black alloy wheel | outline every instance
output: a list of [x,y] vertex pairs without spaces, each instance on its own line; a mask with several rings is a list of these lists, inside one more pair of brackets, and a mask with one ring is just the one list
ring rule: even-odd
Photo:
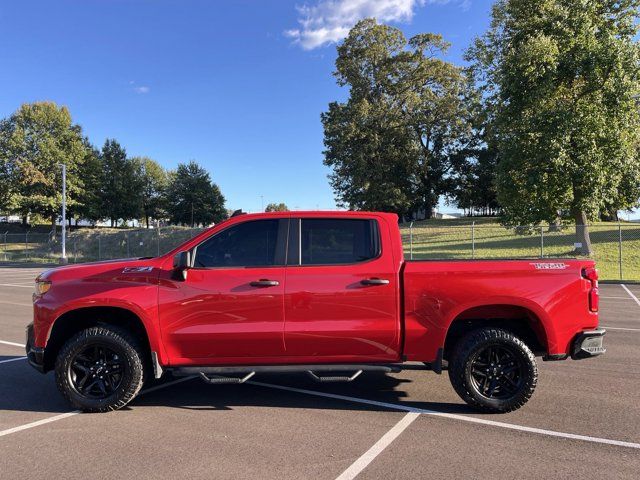
[[97,343],[88,345],[79,352],[74,355],[70,363],[70,367],[68,371],[70,383],[79,394],[91,399],[104,399],[115,393],[120,386],[127,367],[122,355],[106,344]]
[[512,411],[522,407],[531,397],[537,384],[538,372],[535,357],[530,348],[517,336],[509,330],[493,327],[487,327],[470,331],[458,341],[450,354],[448,371],[451,384],[462,399],[475,409],[486,412],[501,413]]
[[505,399],[511,398],[522,388],[524,367],[514,351],[508,347],[493,345],[480,350],[471,360],[471,384],[478,393],[486,398]]
[[56,381],[59,390],[74,407],[86,412],[106,412],[124,407],[136,396],[142,387],[145,375],[144,351],[140,345],[139,339],[126,329],[113,325],[104,324],[83,330],[70,337],[57,354],[55,367]]

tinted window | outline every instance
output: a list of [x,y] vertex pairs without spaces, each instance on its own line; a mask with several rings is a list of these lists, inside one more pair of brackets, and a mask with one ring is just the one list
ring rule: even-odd
[[194,267],[234,267],[267,266],[276,265],[276,251],[280,220],[260,220],[242,223],[228,228],[208,239],[197,247],[194,263]]
[[366,220],[328,219],[302,219],[301,234],[301,263],[305,265],[346,264],[365,261],[376,257],[379,252],[379,245],[376,225],[374,221]]

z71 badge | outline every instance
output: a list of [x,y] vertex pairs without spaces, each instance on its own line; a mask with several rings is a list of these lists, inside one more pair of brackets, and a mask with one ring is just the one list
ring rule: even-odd
[[150,266],[139,266],[137,267],[125,267],[122,272],[123,273],[132,273],[151,272],[154,268]]
[[545,270],[550,269],[556,269],[560,270],[565,269],[570,266],[569,265],[564,263],[530,263],[530,265],[533,265],[535,269],[541,269]]

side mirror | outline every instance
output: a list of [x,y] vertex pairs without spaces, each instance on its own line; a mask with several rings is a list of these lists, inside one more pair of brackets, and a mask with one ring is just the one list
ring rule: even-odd
[[173,256],[173,267],[176,274],[180,276],[182,280],[186,280],[187,275],[187,271],[191,266],[191,256],[189,251],[182,251]]

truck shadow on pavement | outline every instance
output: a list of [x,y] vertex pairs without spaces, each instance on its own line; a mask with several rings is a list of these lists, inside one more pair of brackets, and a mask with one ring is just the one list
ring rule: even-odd
[[[147,394],[133,401],[129,408],[133,409],[146,406],[162,406],[182,409],[223,411],[241,407],[349,410],[356,411],[399,411],[392,408],[313,395],[247,383],[243,384],[209,385],[196,378],[178,385]],[[371,374],[350,383],[321,384],[311,381],[304,374],[270,375],[265,374],[255,377],[255,382],[357,398],[446,413],[478,413],[463,403],[437,402],[406,400],[407,393],[402,390],[401,384],[411,381],[383,374]]]
[[[135,399],[127,408],[135,411],[147,407],[162,407],[191,410],[226,411],[247,407],[282,409],[316,409],[363,411],[398,411],[391,408],[276,389],[247,383],[240,385],[229,384],[209,385],[195,378],[175,385],[149,392]],[[407,395],[401,385],[411,381],[384,374],[372,373],[351,383],[341,384],[322,384],[311,381],[304,374],[272,375],[263,374],[254,378],[257,382],[346,396],[448,413],[470,413],[474,411],[462,403],[455,403],[406,400]],[[73,410],[57,390],[53,374],[42,375],[32,370],[24,359],[3,363],[0,371],[0,411],[15,411],[49,413],[63,413]],[[144,388],[159,386],[176,379],[168,374],[163,380],[152,382]],[[0,356],[0,361],[18,357]]]

